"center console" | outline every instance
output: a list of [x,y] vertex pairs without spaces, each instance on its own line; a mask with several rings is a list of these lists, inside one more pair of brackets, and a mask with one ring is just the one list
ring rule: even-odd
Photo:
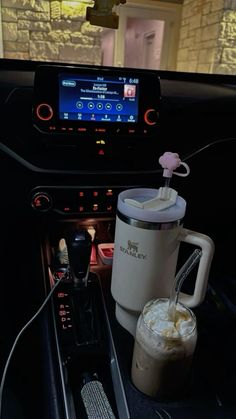
[[[48,227],[48,237],[43,246],[44,259],[47,275],[47,286],[52,287],[57,280],[61,280],[54,293],[52,303],[53,326],[52,335],[55,335],[61,380],[64,390],[64,408],[70,418],[76,419],[80,418],[84,419],[96,417],[113,419],[118,418],[129,418],[129,413],[118,361],[105,300],[105,296],[109,285],[111,269],[111,264],[103,264],[97,251],[97,247],[104,239],[109,242],[114,235],[111,227],[112,219],[108,220],[98,218],[88,220],[59,222]],[[95,233],[92,249],[87,245],[90,241],[88,231]],[[66,249],[60,244],[65,240],[67,244]],[[85,260],[91,251],[90,262]],[[87,274],[87,262],[91,271]],[[85,275],[87,281],[80,280]]]

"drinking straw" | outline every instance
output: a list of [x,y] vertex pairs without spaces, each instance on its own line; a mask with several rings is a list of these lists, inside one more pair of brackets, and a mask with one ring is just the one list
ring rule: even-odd
[[168,312],[168,316],[169,320],[175,322],[176,309],[178,301],[180,290],[184,281],[189,274],[200,259],[203,252],[199,249],[195,249],[193,252],[179,271],[176,276],[174,280],[173,286],[171,290],[169,301]]

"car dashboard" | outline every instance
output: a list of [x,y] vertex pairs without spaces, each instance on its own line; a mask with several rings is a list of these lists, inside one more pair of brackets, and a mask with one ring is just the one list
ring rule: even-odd
[[[42,311],[24,332],[18,342],[8,368],[3,393],[2,418],[69,419],[88,418],[80,391],[83,379],[87,373],[96,375],[101,381],[116,419],[183,418],[234,418],[236,413],[234,386],[236,374],[235,338],[236,304],[236,285],[234,255],[235,224],[234,171],[236,143],[235,127],[236,80],[234,76],[193,74],[158,71],[33,62],[2,60],[0,68],[0,98],[1,120],[0,145],[1,195],[1,315],[2,323],[0,368],[2,373],[16,336],[38,309],[52,288],[53,277],[60,271],[61,266],[58,262],[58,244],[65,235],[77,228],[95,230],[94,259],[90,261],[89,287],[92,307],[94,333],[91,338],[88,332],[92,324],[83,292],[75,297],[67,280],[61,283]],[[111,265],[103,263],[98,253],[98,244],[114,242],[118,194],[126,189],[143,187],[158,188],[165,183],[158,160],[165,151],[177,152],[190,168],[189,178],[173,178],[170,183],[188,203],[183,225],[209,235],[216,244],[205,301],[194,310],[198,321],[199,337],[188,398],[166,403],[146,396],[136,389],[129,378],[134,338],[118,324],[115,316],[114,301],[110,293]],[[74,80],[82,81],[83,89],[75,92],[76,109],[70,109],[68,95],[73,95]],[[106,102],[103,95],[108,83],[110,99]],[[68,316],[60,314],[66,303]],[[125,98],[122,103],[120,89],[125,89]],[[95,102],[94,91],[100,95]]]

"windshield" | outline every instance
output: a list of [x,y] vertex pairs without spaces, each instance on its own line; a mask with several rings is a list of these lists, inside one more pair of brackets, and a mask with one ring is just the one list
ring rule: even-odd
[[80,1],[54,0],[3,0],[0,4],[0,54],[1,58],[50,62],[142,68],[197,73],[220,74],[236,74],[236,2],[225,0],[172,0],[161,1],[155,0],[84,0]]

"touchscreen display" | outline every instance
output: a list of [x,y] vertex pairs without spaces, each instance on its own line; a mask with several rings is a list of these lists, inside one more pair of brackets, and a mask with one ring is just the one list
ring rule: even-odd
[[97,75],[85,74],[87,75],[65,74],[61,73],[59,76],[59,116],[60,120],[78,120],[85,121],[127,123],[134,123],[138,121],[139,78],[133,78],[119,75],[115,77],[107,75]]

